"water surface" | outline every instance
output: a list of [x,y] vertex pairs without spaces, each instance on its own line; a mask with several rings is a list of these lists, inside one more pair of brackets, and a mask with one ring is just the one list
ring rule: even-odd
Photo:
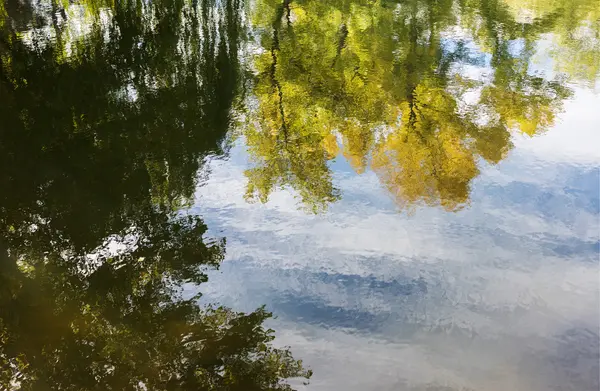
[[80,389],[333,390],[597,390],[600,386],[600,298],[598,266],[600,250],[599,94],[600,60],[600,6],[595,1],[425,0],[385,1],[205,0],[38,2],[5,0],[1,7],[0,206],[0,389]]

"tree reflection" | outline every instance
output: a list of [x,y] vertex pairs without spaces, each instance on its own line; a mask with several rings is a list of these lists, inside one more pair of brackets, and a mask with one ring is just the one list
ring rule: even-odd
[[238,47],[243,32],[238,1],[192,3],[184,0],[132,1],[105,4],[89,1],[82,5],[53,3],[47,7],[8,0],[0,11],[0,101],[0,185],[3,189],[0,204],[0,389],[126,390],[130,389],[261,390],[291,389],[284,379],[311,376],[287,350],[271,347],[272,333],[262,322],[271,315],[262,308],[247,314],[220,307],[199,307],[196,297],[184,297],[183,283],[204,283],[206,267],[217,267],[224,255],[224,241],[207,239],[205,224],[197,217],[183,215],[177,210],[191,198],[204,156],[220,152],[224,136],[230,124],[240,83]]
[[503,0],[512,16],[517,19],[543,19],[552,16],[553,22],[552,34],[548,38],[551,44],[550,52],[555,64],[556,70],[570,75],[574,81],[582,82],[590,86],[595,84],[600,73],[600,60],[598,55],[600,51],[600,7],[595,0],[553,0],[549,1],[531,0],[523,1]]
[[439,205],[449,211],[458,210],[468,203],[471,182],[479,173],[479,159],[493,164],[500,162],[511,148],[511,133],[518,132],[533,136],[552,126],[557,112],[571,92],[563,78],[548,79],[530,68],[536,44],[544,34],[561,30],[556,11],[528,21],[517,21],[506,4],[498,1],[444,1],[412,0],[400,2],[386,1],[296,1],[260,0],[252,20],[258,27],[262,52],[255,56],[256,79],[254,92],[258,100],[256,114],[242,130],[256,166],[246,172],[249,181],[247,197],[265,202],[273,188],[288,186],[296,190],[309,209],[320,210],[340,197],[327,163],[341,152],[358,174],[371,168],[401,208],[410,208],[416,204]]

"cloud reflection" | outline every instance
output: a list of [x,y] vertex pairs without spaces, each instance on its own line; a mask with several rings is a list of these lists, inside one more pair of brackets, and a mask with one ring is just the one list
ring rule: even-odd
[[[338,164],[333,179],[343,196],[327,213],[317,216],[299,211],[294,193],[287,189],[275,192],[266,205],[247,204],[243,198],[247,161],[242,143],[232,149],[230,161],[213,161],[211,179],[197,190],[196,211],[203,214],[211,227],[228,236],[228,255],[219,274],[211,277],[204,293],[242,310],[264,302],[278,317],[279,342],[292,345],[311,367],[319,368],[310,389],[502,390],[593,390],[598,388],[598,323],[600,305],[598,283],[598,166],[538,152],[532,154],[530,148],[517,148],[500,165],[483,167],[481,176],[474,181],[471,207],[451,215],[437,208],[422,208],[411,214],[399,213],[371,171],[359,176]],[[579,131],[586,135],[587,129],[574,129],[569,136],[576,139]],[[546,143],[543,136],[530,141]]]

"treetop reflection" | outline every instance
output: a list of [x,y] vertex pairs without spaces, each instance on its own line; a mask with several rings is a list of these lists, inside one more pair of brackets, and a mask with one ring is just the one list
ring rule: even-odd
[[[401,2],[385,1],[285,1],[261,0],[252,14],[262,52],[254,57],[256,75],[254,93],[258,99],[258,107],[240,133],[244,136],[256,166],[245,172],[248,178],[247,199],[265,201],[275,188],[288,186],[295,190],[309,210],[320,211],[341,196],[333,184],[328,162],[341,153],[358,174],[371,168],[402,210],[419,204],[438,205],[449,211],[458,210],[468,203],[470,182],[479,174],[479,159],[495,164],[502,160],[511,148],[511,134],[517,131],[533,137],[552,126],[564,100],[572,94],[564,74],[549,78],[532,70],[531,64],[538,42],[551,34],[558,42],[559,50],[575,50],[566,43],[585,48],[589,53],[572,58],[572,65],[558,64],[559,69],[572,69],[571,77],[585,76],[590,83],[598,74],[598,29],[589,2],[557,4],[529,20],[520,21],[510,5],[499,1],[441,1],[413,0]],[[583,26],[577,41],[564,37],[564,25]],[[563,12],[569,6],[572,13]]]

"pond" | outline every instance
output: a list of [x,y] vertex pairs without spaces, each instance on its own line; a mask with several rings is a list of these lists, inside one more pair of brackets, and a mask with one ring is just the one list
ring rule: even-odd
[[596,0],[159,0],[1,0],[0,15],[0,390],[222,390],[597,391],[600,386],[600,89],[600,6]]

